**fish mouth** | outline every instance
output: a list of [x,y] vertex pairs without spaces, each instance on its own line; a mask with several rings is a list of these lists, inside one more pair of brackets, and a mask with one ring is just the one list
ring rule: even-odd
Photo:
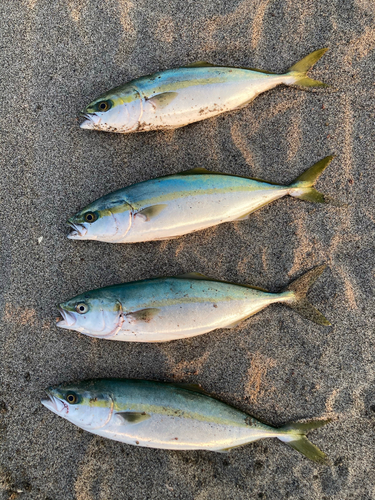
[[67,404],[66,404],[61,400],[52,394],[47,390],[46,392],[48,397],[41,400],[41,402],[46,408],[50,410],[54,413],[58,415],[65,416],[61,413],[65,410],[65,414],[66,416],[69,412],[69,408]]
[[91,114],[87,113],[81,113],[81,117],[85,119],[84,120],[80,125],[80,129],[94,130],[100,119],[95,113]]
[[67,222],[70,227],[70,231],[67,235],[68,239],[79,239],[84,237],[87,233],[87,229],[84,225],[80,224],[76,224],[70,221]]
[[61,305],[58,309],[63,319],[59,319],[55,325],[61,328],[70,329],[75,325],[76,321],[75,315],[69,311],[65,310]]

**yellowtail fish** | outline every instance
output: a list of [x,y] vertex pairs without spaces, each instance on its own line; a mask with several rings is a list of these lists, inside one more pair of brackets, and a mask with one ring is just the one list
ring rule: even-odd
[[330,325],[329,321],[307,301],[306,295],[310,287],[326,268],[324,264],[309,271],[278,293],[273,293],[249,286],[214,280],[198,273],[192,273],[182,276],[159,278],[111,286],[86,292],[60,304],[60,312],[63,318],[56,325],[65,329],[74,330],[92,337],[114,340],[134,342],[163,342],[196,336],[220,328],[231,328],[273,303],[284,303],[302,316],[320,325]]
[[324,453],[307,439],[306,433],[327,424],[331,420],[315,420],[303,423],[293,423],[277,428],[262,423],[250,415],[206,394],[199,386],[180,385],[138,380],[114,379],[99,379],[51,387],[46,390],[48,397],[41,401],[44,406],[56,414],[87,431],[100,436],[124,443],[142,447],[175,450],[206,450],[218,452],[227,452],[232,449],[265,438],[276,438],[292,447],[311,460],[321,463],[327,463],[328,459]]
[[287,195],[307,201],[321,203],[330,201],[326,196],[314,189],[313,184],[334,157],[330,156],[319,161],[287,186],[273,184],[263,181],[221,173],[210,172],[205,169],[196,169],[143,182],[118,190],[99,199],[87,206],[67,221],[71,228],[68,238],[76,240],[93,240],[114,243],[130,243],[173,238],[226,222],[245,219],[255,210]]
[[201,62],[185,67],[163,71],[136,79],[103,94],[89,104],[83,113],[85,120],[79,127],[85,129],[124,133],[172,129],[180,127],[244,107],[260,94],[281,84],[308,87],[323,87],[327,85],[307,77],[307,71],[320,59],[327,49],[324,48],[313,52],[291,67],[283,74],[276,74],[251,68],[220,67],[206,62]]

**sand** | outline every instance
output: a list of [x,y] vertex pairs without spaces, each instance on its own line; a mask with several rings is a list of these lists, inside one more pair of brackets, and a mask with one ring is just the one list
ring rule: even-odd
[[[252,499],[373,499],[375,494],[374,298],[374,92],[375,6],[371,0],[188,1],[8,0],[0,4],[1,178],[1,246],[0,287],[1,293],[0,498],[56,500],[159,499],[207,500]],[[136,448],[96,437],[55,416],[40,404],[46,386],[89,377],[127,377],[199,383],[211,393],[275,426],[298,419],[331,416],[335,422],[310,434],[310,438],[331,457],[332,467],[317,466],[277,440],[265,440],[222,455],[208,452],[176,452]],[[57,304],[85,290],[131,280],[196,271],[216,278],[261,286],[275,291],[314,266],[326,262],[328,267],[308,297],[334,324],[328,329],[308,322],[280,304],[272,306],[232,330],[219,330],[196,338],[163,344],[129,344],[96,340],[56,328]],[[94,199],[129,184],[199,166],[286,184],[328,153],[337,155],[317,184],[319,189],[347,204],[342,207],[315,205],[287,197],[262,209],[246,221],[229,224],[170,241],[125,245],[68,241],[66,219]],[[311,73],[311,77],[331,83],[333,88],[307,91],[282,86],[263,94],[245,109],[167,133],[120,135],[79,130],[77,118],[80,110],[101,92],[138,76],[200,60],[226,65],[245,65],[281,72],[313,50],[329,46],[329,50]]]

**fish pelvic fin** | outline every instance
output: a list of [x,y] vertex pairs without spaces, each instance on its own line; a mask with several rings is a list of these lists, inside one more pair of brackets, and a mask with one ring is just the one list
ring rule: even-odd
[[294,82],[291,82],[290,85],[296,85],[304,87],[329,87],[329,85],[324,83],[320,81],[314,80],[308,77],[307,73],[311,68],[324,54],[329,48],[322,48],[311,53],[295,64],[291,67],[289,69],[286,74],[287,76],[295,78]]
[[284,442],[311,460],[318,463],[329,465],[329,460],[325,453],[307,439],[306,434],[312,430],[323,426],[331,422],[330,418],[325,420],[314,420],[303,423],[292,423],[280,428],[280,435],[277,436],[279,440]]
[[282,291],[287,292],[293,292],[293,297],[291,301],[284,302],[287,306],[291,308],[301,316],[319,325],[330,326],[331,324],[320,311],[317,310],[308,300],[306,296],[310,288],[318,278],[324,271],[327,266],[323,264],[308,271],[289,285]]
[[315,203],[328,203],[337,206],[342,206],[341,203],[326,195],[318,191],[313,187],[315,183],[334,157],[335,156],[328,156],[313,165],[291,183],[288,187],[291,188],[290,195],[297,198]]

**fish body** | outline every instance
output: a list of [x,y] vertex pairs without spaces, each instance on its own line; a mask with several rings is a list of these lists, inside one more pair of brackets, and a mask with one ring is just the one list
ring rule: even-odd
[[[259,94],[282,83],[290,84],[295,81],[295,77],[284,75],[273,75],[244,69],[220,67],[189,67],[168,70],[139,78],[112,91],[108,97],[119,109],[109,123],[102,120],[109,118],[109,112],[101,114],[88,115],[87,121],[82,124],[80,128],[89,129],[98,129],[104,131],[122,133],[141,132],[153,130],[165,130],[177,128],[229,111],[240,108],[249,103]],[[99,100],[104,100],[104,94]]]
[[[298,310],[299,288],[288,288],[279,293],[272,293],[247,286],[213,280],[197,273],[193,273],[184,276],[160,278],[117,285],[95,290],[81,294],[60,305],[60,312],[64,319],[56,323],[58,327],[77,331],[86,335],[104,339],[137,342],[162,342],[196,336],[220,328],[230,328],[273,303],[285,303],[306,317],[306,310]],[[308,318],[321,324],[330,324],[320,313],[314,309],[315,315]],[[323,272],[324,265],[307,272],[314,276],[313,282]],[[310,285],[310,281],[302,293],[304,299]]]
[[[103,288],[74,298],[70,307],[77,316],[76,304],[86,303],[89,308],[85,322],[82,314],[78,316],[76,323],[69,325],[69,315],[62,326],[69,326],[88,335],[92,335],[94,329],[101,328],[94,336],[113,340],[144,342],[160,342],[199,335],[218,328],[224,328],[254,314],[274,302],[285,302],[293,300],[292,292],[274,294],[238,285],[215,281],[207,281],[203,279],[165,277]],[[104,310],[112,312],[111,319],[108,312],[105,321],[99,321]],[[64,304],[63,311],[70,305]],[[90,311],[94,313],[90,319]],[[99,303],[102,307],[100,311]]]
[[299,450],[310,458],[322,462],[326,461],[325,455],[305,438],[304,433],[308,430],[324,425],[327,421],[315,421],[305,425],[304,432],[297,424],[278,429],[262,423],[253,417],[201,392],[197,387],[184,387],[170,384],[137,380],[111,379],[100,379],[59,386],[47,390],[48,398],[41,401],[47,408],[83,429],[100,436],[124,443],[144,447],[177,450],[198,450],[225,451],[264,438],[275,437],[298,449],[296,442],[305,446],[303,451],[299,445]]
[[292,67],[284,74],[275,74],[249,68],[219,67],[205,62],[196,63],[190,66],[163,71],[136,79],[101,95],[94,101],[88,105],[84,113],[85,121],[81,124],[81,128],[121,133],[125,133],[173,129],[243,107],[249,103],[258,95],[281,84],[309,86],[325,86],[321,83],[310,79],[306,75],[307,70],[324,54],[327,49],[321,49],[314,52]]
[[71,239],[89,239],[114,243],[130,243],[173,238],[226,222],[243,219],[259,208],[287,195],[315,202],[327,201],[312,186],[333,157],[327,157],[314,165],[288,186],[279,185],[254,179],[212,172],[205,169],[196,169],[178,174],[153,179],[118,190],[99,199],[89,205],[68,220],[72,230],[68,236]]

